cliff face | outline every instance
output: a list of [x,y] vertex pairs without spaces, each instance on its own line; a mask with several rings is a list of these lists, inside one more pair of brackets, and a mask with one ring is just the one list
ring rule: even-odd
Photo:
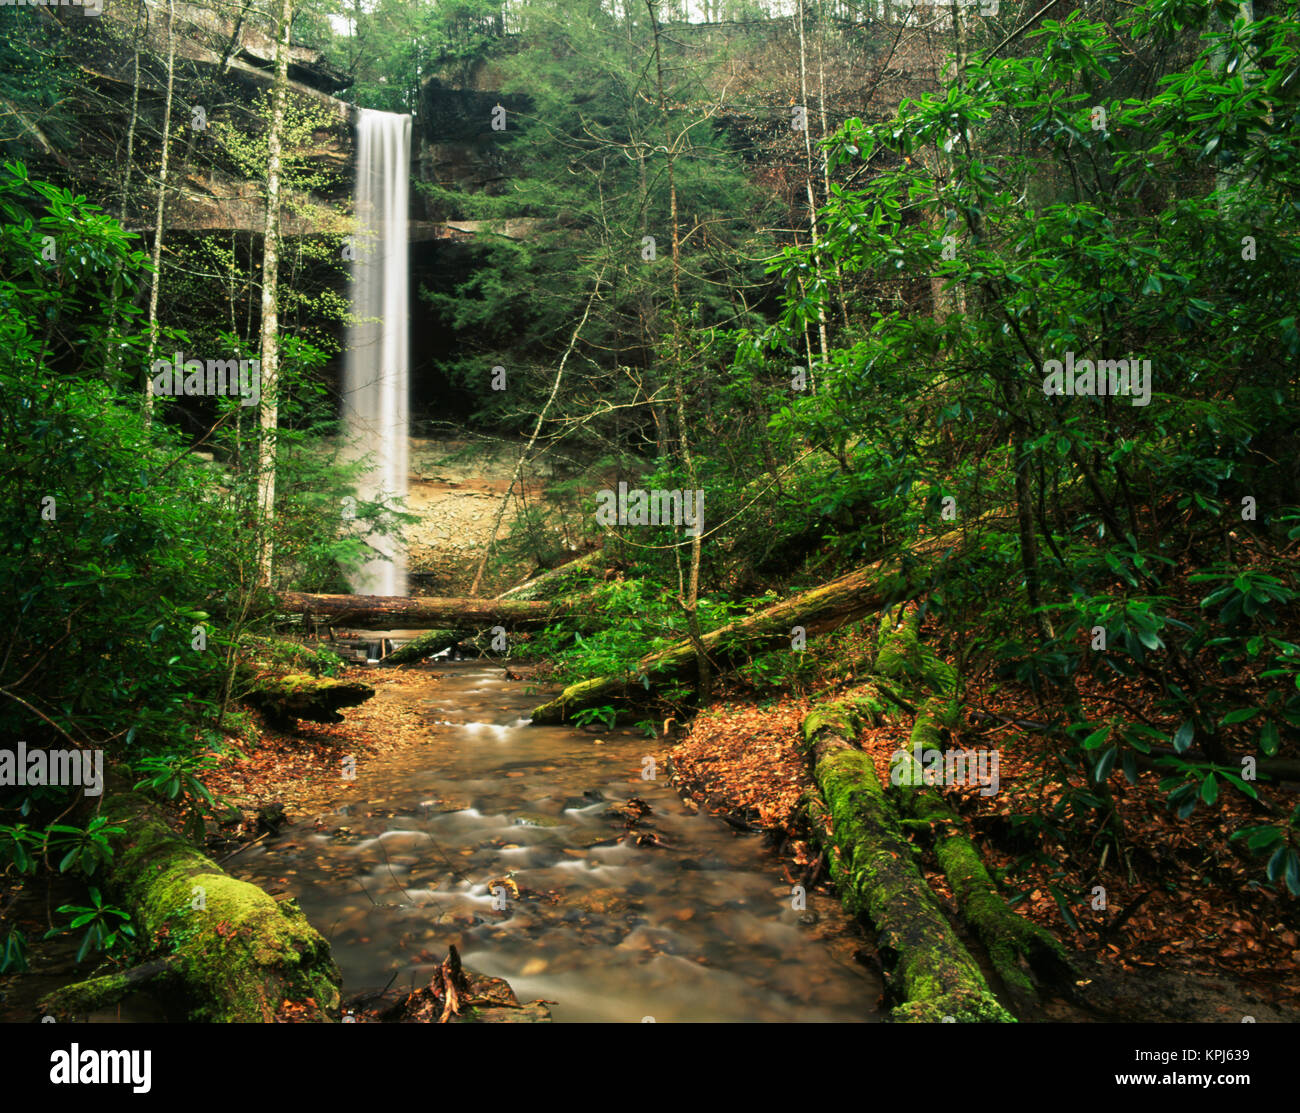
[[[162,0],[106,4],[96,19],[70,7],[26,10],[28,25],[69,71],[53,117],[63,126],[27,126],[8,147],[37,174],[65,184],[118,214],[134,231],[152,227],[156,184],[148,179],[148,168],[158,166],[167,89],[168,8]],[[250,172],[263,129],[260,109],[273,82],[273,45],[265,34],[245,22],[239,5],[226,17],[206,8],[176,3],[173,36],[175,55],[171,126],[171,184],[175,189],[168,202],[167,228],[176,231],[225,231],[261,234],[264,218],[260,181]],[[293,46],[289,74],[295,109],[306,122],[299,146],[302,176],[312,184],[287,200],[284,225],[289,236],[333,229],[331,216],[351,194],[348,176],[352,151],[352,107],[335,95],[347,87],[347,78],[329,65],[318,50]],[[128,190],[125,170],[128,136],[131,140],[133,169]],[[75,142],[59,141],[59,133],[78,136]]]
[[[10,152],[26,159],[34,174],[67,184],[123,217],[128,227],[147,233],[153,226],[156,185],[140,169],[158,166],[166,98],[167,4],[162,0],[106,5],[102,17],[90,18],[70,9],[36,9],[29,14],[75,68],[62,109],[71,130],[84,138],[74,146],[53,140],[32,120]],[[273,44],[267,34],[244,21],[236,5],[229,16],[196,5],[176,4],[174,28],[175,65],[171,126],[171,187],[165,220],[168,232],[261,234],[265,221],[262,180],[252,172],[264,127],[261,110],[273,82]],[[282,218],[285,236],[345,232],[352,199],[355,107],[341,98],[350,82],[315,49],[293,44],[289,72],[292,111],[307,121],[293,143],[293,162],[306,187],[287,190]],[[526,100],[476,88],[460,88],[431,77],[423,86],[413,139],[412,172],[417,179],[474,191],[502,189],[508,173],[491,130],[491,110],[500,103],[512,112],[526,108]],[[416,240],[469,240],[477,227],[473,222],[446,222],[413,193],[411,234]],[[127,135],[132,135],[132,181],[124,190]]]
[[[5,144],[39,175],[60,181],[118,213],[136,231],[152,228],[157,185],[148,176],[159,160],[165,100],[168,8],[165,0],[127,0],[105,5],[98,19],[66,7],[25,9],[27,22],[56,43],[69,71],[57,110],[73,120],[77,141],[60,144],[54,130],[5,103],[19,123],[18,141]],[[264,31],[246,21],[244,4],[233,2],[223,9],[176,3],[174,22],[175,72],[172,117],[172,170],[166,224],[171,232],[260,235],[265,222],[258,154],[264,131],[262,109],[273,78],[273,44]],[[714,76],[704,78],[723,105],[717,120],[755,150],[754,173],[781,191],[791,159],[802,160],[780,115],[799,69],[799,43],[789,20],[770,20],[762,24],[673,25],[668,48],[694,66],[705,56],[716,61]],[[471,192],[504,192],[512,172],[491,125],[494,110],[504,108],[508,117],[530,110],[527,96],[501,94],[502,68],[491,60],[424,79],[413,136],[412,173],[417,180]],[[316,49],[294,43],[289,68],[292,109],[300,121],[292,146],[297,185],[290,183],[282,218],[286,236],[346,232],[352,197],[354,108],[342,98],[351,82]],[[842,30],[826,80],[832,127],[847,114],[888,115],[901,98],[927,91],[951,42],[942,30],[899,37],[884,23]],[[412,192],[411,239],[418,241],[472,241],[481,226]],[[127,135],[133,145],[130,188],[125,188]],[[505,234],[527,236],[529,222],[519,221]]]

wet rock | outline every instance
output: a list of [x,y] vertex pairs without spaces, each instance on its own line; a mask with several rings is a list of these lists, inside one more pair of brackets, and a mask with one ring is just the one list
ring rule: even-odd
[[555,818],[535,813],[521,813],[515,817],[515,824],[519,826],[548,828],[562,826],[563,822]]

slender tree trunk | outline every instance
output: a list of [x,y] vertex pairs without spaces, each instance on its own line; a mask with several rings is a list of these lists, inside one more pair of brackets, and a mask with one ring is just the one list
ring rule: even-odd
[[[817,34],[819,118],[820,117],[821,137],[824,141],[829,133],[825,96],[824,21],[819,11]],[[849,322],[843,288],[843,278],[840,266],[838,262],[833,264],[836,277],[835,294],[842,327],[847,331]],[[823,196],[829,200],[831,194],[831,181],[828,158],[823,150],[820,159],[823,182]]]
[[145,371],[146,377],[145,408],[148,415],[153,416],[153,387],[151,370],[158,339],[157,309],[161,279],[161,262],[170,137],[170,123],[173,97],[175,52],[174,31],[174,0],[168,0],[167,40],[168,44],[167,76],[160,171],[159,176],[152,260],[153,272],[150,294],[148,320],[150,337]]
[[[129,195],[133,166],[135,130],[137,125],[140,84],[141,21],[146,12],[144,0],[138,0],[133,35],[133,77],[131,107],[127,134],[126,151],[119,208],[119,223],[126,225],[129,205]],[[122,271],[120,262],[114,269],[104,361],[110,379],[114,378],[120,364],[120,355],[116,341],[117,335],[116,321]]]
[[[821,285],[820,239],[817,212],[817,202],[813,185],[813,158],[808,120],[808,96],[806,62],[806,51],[803,16],[804,8],[803,0],[797,0],[796,19],[799,43],[799,71],[801,104],[804,110],[803,133],[806,159],[805,176],[805,186],[809,210],[809,223],[814,273]],[[817,312],[819,347],[823,366],[828,362],[829,349],[824,304],[819,290]]]
[[287,95],[287,76],[293,7],[292,0],[281,0],[275,52],[275,74],[268,142],[268,166],[262,285],[260,349],[261,369],[261,396],[258,477],[258,558],[259,580],[263,586],[271,587],[276,469],[276,436],[278,424],[278,380],[279,366],[277,305],[280,238],[279,207],[281,164],[281,140]]
[[[659,105],[664,127],[670,204],[672,307],[672,370],[680,451],[691,492],[697,490],[697,478],[686,421],[683,374],[684,346],[682,340],[680,288],[681,263],[678,200],[675,185],[675,168],[678,137],[671,136],[663,73],[660,27],[653,0],[646,0],[652,25]],[[701,706],[710,698],[712,676],[709,658],[703,642],[698,613],[699,576],[704,528],[703,499],[696,500],[696,522],[691,542],[690,570],[687,582],[683,585],[679,549],[674,550],[678,564],[679,593],[678,600],[686,619],[690,643],[695,648],[697,673],[697,695]]]
[[[1217,207],[1221,213],[1226,209],[1235,192],[1234,187],[1241,178],[1240,170],[1234,171],[1216,170],[1216,185]],[[1237,16],[1241,18],[1248,24],[1254,22],[1254,9],[1253,0],[1246,0],[1237,4]],[[1222,45],[1214,51],[1214,63],[1217,70],[1221,72],[1226,68],[1226,49]],[[1225,30],[1230,29],[1231,20],[1225,26]],[[1247,68],[1253,68],[1249,62]]]

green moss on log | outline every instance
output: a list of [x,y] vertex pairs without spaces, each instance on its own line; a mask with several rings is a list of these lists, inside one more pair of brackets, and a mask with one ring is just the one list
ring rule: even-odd
[[458,643],[467,635],[463,631],[452,629],[438,629],[426,632],[391,653],[382,660],[381,664],[386,667],[415,663],[420,661]]
[[896,626],[891,612],[887,611],[882,615],[877,647],[876,670],[883,677],[911,681],[927,692],[940,693],[955,693],[957,685],[956,671],[919,638],[919,610],[913,607],[908,609],[901,625]]
[[41,999],[39,1006],[46,1015],[67,1016],[86,1016],[98,1010],[118,1003],[135,992],[158,988],[171,979],[176,971],[176,962],[172,955],[136,967],[89,979],[56,990]]
[[947,705],[943,698],[934,698],[921,707],[910,740],[909,750],[895,758],[905,764],[894,782],[899,803],[917,826],[927,829],[933,838],[935,855],[955,896],[961,916],[978,937],[1003,983],[1015,998],[1025,1004],[1035,999],[1038,991],[1026,968],[1060,981],[1071,972],[1064,947],[1050,932],[1015,912],[999,893],[977,847],[965,831],[963,821],[934,788],[927,785],[913,754],[939,745],[937,709]]
[[894,759],[904,763],[892,783],[901,808],[914,826],[928,828],[933,834],[935,855],[954,894],[961,915],[983,945],[996,972],[1015,1000],[1025,1003],[1033,1001],[1038,993],[1029,971],[1057,980],[1068,978],[1070,969],[1064,947],[1052,934],[1015,912],[1000,894],[975,845],[966,833],[961,819],[934,788],[927,785],[913,754],[943,750],[942,729],[955,729],[959,718],[956,673],[917,638],[918,614],[914,609],[897,629],[888,615],[882,617],[876,667],[885,675],[916,685],[927,697],[917,711],[907,750]]
[[875,925],[892,992],[900,1001],[893,1017],[908,1021],[940,1021],[949,1016],[958,1021],[1013,1021],[990,992],[980,970],[956,936],[915,863],[913,847],[903,834],[869,755],[850,747],[839,730],[854,720],[854,712],[839,705],[817,710],[805,720],[805,739],[814,753],[814,778],[825,802],[810,800],[811,825],[827,855],[831,877],[847,912],[866,917]]
[[877,690],[874,685],[867,683],[842,699],[819,704],[803,719],[802,729],[805,746],[810,746],[820,731],[828,730],[841,737],[851,737],[863,728],[878,725],[886,714],[892,709],[890,701]]
[[[257,886],[232,877],[169,828],[148,802],[131,793],[107,800],[102,813],[128,831],[109,868],[108,883],[117,900],[130,912],[139,937],[170,950],[169,981],[183,991],[192,1021],[259,1022],[272,1021],[286,1000],[303,1004],[320,1020],[337,1019],[341,978],[325,939],[312,927],[294,901],[277,902]],[[70,1002],[100,999],[109,987],[92,985],[96,979],[49,999],[54,1016]]]

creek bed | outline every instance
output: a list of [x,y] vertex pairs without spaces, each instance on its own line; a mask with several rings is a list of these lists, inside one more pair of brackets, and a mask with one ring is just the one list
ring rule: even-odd
[[[530,726],[523,717],[540,700],[493,666],[469,662],[446,665],[391,697],[417,705],[428,720],[427,745],[408,747],[362,764],[357,771],[358,803],[291,828],[225,863],[230,872],[296,897],[312,923],[328,937],[344,977],[344,997],[370,989],[424,985],[452,942],[468,967],[509,981],[520,1001],[545,998],[556,1021],[861,1021],[878,1019],[879,979],[853,959],[864,938],[833,899],[810,892],[805,910],[795,909],[777,858],[758,835],[738,833],[716,818],[697,813],[680,799],[660,765],[653,780],[641,778],[646,757],[658,758],[657,743],[630,729],[593,734],[568,726]],[[631,828],[612,810],[635,796],[652,811]]]

